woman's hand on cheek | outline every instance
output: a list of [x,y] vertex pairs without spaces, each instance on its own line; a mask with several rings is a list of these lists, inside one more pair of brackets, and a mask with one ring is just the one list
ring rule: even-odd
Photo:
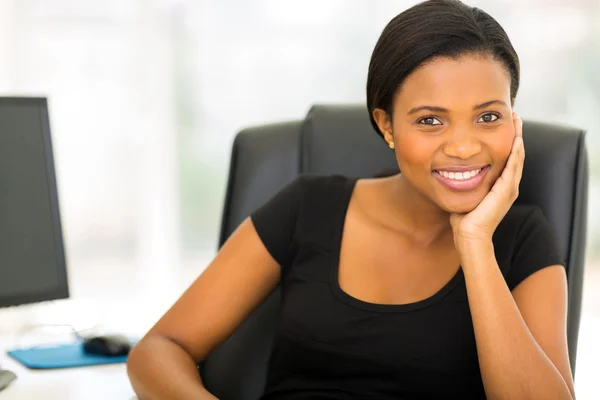
[[524,161],[524,149],[522,137],[522,121],[517,114],[513,112],[513,120],[515,135],[512,148],[504,170],[489,192],[477,207],[473,211],[463,214],[451,214],[450,219],[453,230],[455,244],[460,251],[461,245],[474,242],[490,242],[493,234],[498,225],[504,217],[518,196],[519,184],[521,179]]

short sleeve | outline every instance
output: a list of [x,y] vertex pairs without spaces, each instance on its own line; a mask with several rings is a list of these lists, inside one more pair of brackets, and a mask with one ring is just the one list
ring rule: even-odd
[[550,225],[540,209],[536,207],[525,218],[517,234],[513,255],[512,254],[511,266],[506,277],[506,281],[509,288],[511,290],[518,286],[521,282],[534,273],[546,267],[559,264],[564,266],[564,262],[560,256],[556,240]]
[[274,196],[251,214],[250,218],[261,240],[269,252],[278,263],[283,266],[288,264],[293,260],[295,253],[295,234],[299,211],[302,200],[303,188],[302,178],[298,178],[282,189]]

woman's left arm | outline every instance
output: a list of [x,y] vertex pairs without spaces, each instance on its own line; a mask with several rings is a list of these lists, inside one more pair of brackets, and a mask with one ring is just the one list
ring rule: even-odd
[[516,199],[522,174],[525,154],[522,137],[522,120],[513,112],[515,137],[512,149],[503,172],[487,195],[473,211],[465,214],[452,214],[450,220],[453,230],[455,246],[460,256],[474,329],[481,374],[488,399],[571,399],[575,398],[569,361],[566,332],[567,288],[563,266],[549,266],[534,273],[520,283],[511,293],[496,261],[492,239],[493,233]]
[[542,269],[521,282],[511,293],[497,264],[491,240],[487,243],[463,243],[460,251],[475,335],[481,374],[488,399],[570,399],[575,398],[567,348],[566,331],[567,289],[564,268],[560,265]]

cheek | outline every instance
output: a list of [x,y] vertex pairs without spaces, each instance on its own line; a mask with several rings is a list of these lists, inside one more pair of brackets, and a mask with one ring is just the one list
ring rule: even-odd
[[435,152],[437,145],[432,141],[430,141],[423,137],[417,138],[417,135],[413,135],[406,133],[397,138],[397,152],[398,162],[401,168],[405,170],[429,168],[430,164],[432,160],[432,156]]

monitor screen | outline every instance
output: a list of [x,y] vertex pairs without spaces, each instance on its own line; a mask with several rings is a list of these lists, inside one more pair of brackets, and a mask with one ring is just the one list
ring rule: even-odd
[[64,298],[68,297],[68,287],[53,156],[51,144],[47,100],[42,98],[12,98],[0,97],[0,307]]

